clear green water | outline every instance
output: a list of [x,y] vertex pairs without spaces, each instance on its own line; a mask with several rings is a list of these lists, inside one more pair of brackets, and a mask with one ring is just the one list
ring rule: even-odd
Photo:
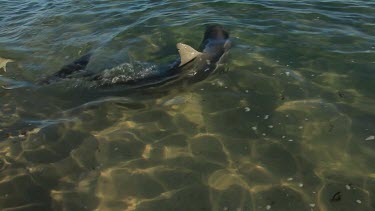
[[[229,210],[237,211],[264,210],[341,210],[375,210],[375,140],[371,140],[375,133],[375,3],[371,1],[350,0],[346,1],[273,1],[269,0],[249,1],[119,1],[86,0],[76,1],[22,1],[0,0],[0,57],[13,59],[17,62],[7,64],[7,72],[1,71],[0,84],[14,89],[0,91],[0,210]],[[154,64],[165,63],[176,57],[175,43],[183,42],[198,48],[204,29],[204,24],[220,23],[230,30],[234,46],[219,71],[203,81],[189,86],[150,89],[146,91],[110,90],[98,89],[78,80],[70,80],[43,87],[18,87],[52,73],[90,50],[95,53],[88,68],[98,71],[125,63],[130,64],[139,61]]]

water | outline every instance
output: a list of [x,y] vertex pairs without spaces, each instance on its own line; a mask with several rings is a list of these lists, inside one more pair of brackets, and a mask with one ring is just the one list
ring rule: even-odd
[[[0,85],[10,89],[0,89],[0,210],[7,210],[274,210],[375,210],[375,101],[375,2],[356,0],[340,1],[272,1],[268,0],[248,1],[119,1],[86,0],[76,1],[20,1],[0,0],[0,57],[13,59],[17,62],[7,64],[7,73],[1,70]],[[230,30],[234,46],[217,72],[205,80],[188,86],[173,86],[134,91],[118,87],[114,89],[101,89],[80,80],[68,80],[42,87],[33,86],[35,82],[89,51],[95,52],[88,68],[94,72],[125,65],[138,75],[155,65],[164,64],[176,58],[175,43],[182,42],[197,48],[200,44],[205,24],[220,23]]]

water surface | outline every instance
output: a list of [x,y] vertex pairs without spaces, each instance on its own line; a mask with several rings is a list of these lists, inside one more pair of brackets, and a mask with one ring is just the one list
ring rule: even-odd
[[[10,89],[0,89],[0,210],[232,210],[236,211],[265,210],[322,210],[375,210],[375,64],[375,2],[359,0],[337,1],[326,0],[282,1],[259,0],[255,1],[171,1],[167,0],[121,1],[84,0],[78,1],[20,1],[0,0],[0,57],[14,59],[16,63],[8,63],[7,72],[1,72],[0,85]],[[205,80],[191,85],[162,87],[134,91],[119,87],[104,90],[82,80],[66,80],[47,86],[34,86],[35,82],[89,51],[94,53],[88,69],[99,72],[123,67],[121,74],[141,74],[145,71],[153,71],[154,65],[165,64],[176,58],[175,43],[182,42],[197,48],[201,41],[205,25],[218,22],[230,30],[234,46],[216,72]]]

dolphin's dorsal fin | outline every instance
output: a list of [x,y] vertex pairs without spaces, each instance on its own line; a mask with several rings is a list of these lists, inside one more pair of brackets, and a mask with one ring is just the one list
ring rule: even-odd
[[196,50],[190,46],[182,43],[177,43],[177,45],[176,46],[179,52],[180,58],[181,61],[179,66],[182,66],[186,64],[194,59],[201,54],[201,53]]

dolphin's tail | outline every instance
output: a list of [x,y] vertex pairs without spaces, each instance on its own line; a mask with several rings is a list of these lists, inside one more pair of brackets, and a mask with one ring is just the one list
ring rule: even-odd
[[70,75],[76,72],[85,70],[86,67],[89,62],[92,55],[92,53],[87,53],[89,54],[86,54],[69,64],[65,65],[57,72],[50,76],[46,77],[38,82],[40,84],[48,84],[52,81],[59,80],[57,79],[65,78]]

